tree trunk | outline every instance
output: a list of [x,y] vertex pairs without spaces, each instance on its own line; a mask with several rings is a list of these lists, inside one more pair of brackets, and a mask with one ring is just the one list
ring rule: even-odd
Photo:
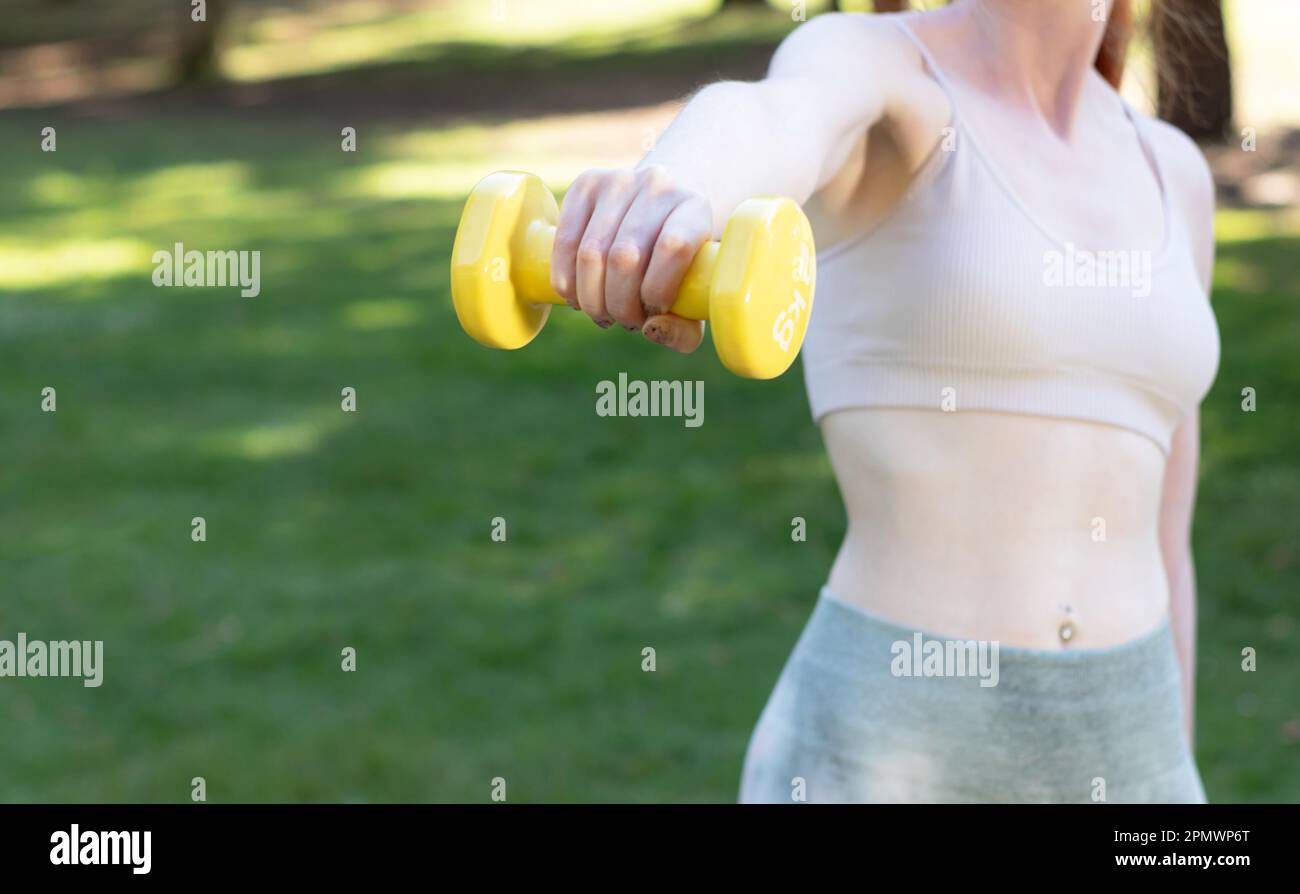
[[179,47],[176,74],[177,80],[184,84],[215,80],[219,78],[219,40],[230,9],[229,0],[206,0],[206,21],[193,21],[193,6],[184,0],[178,0],[179,14]]
[[1194,138],[1219,140],[1225,136],[1232,120],[1232,85],[1229,54],[1220,0],[1165,0],[1155,6],[1154,34],[1158,79],[1158,115]]

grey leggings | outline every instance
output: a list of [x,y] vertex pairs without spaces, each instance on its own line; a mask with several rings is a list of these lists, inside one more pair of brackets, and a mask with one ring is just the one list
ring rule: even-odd
[[1205,792],[1184,735],[1179,671],[1168,624],[1133,641],[1107,648],[1053,651],[1012,648],[947,639],[880,618],[840,601],[824,590],[762,713],[746,754],[740,794],[742,802],[1205,802]]

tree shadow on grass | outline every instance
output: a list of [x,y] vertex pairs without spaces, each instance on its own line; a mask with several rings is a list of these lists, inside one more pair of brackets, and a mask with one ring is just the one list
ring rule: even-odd
[[539,45],[462,42],[442,43],[403,52],[401,59],[357,65],[331,71],[247,83],[237,82],[160,90],[121,97],[95,97],[50,107],[45,110],[74,117],[129,118],[144,114],[229,110],[256,122],[308,118],[359,121],[415,118],[432,123],[457,117],[486,121],[633,107],[677,99],[703,84],[722,79],[760,78],[778,41],[795,23],[770,12],[731,12],[701,20],[648,28],[591,46],[580,42]]

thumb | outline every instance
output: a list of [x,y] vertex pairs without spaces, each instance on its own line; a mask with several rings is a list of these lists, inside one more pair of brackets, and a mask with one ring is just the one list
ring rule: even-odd
[[689,353],[698,348],[703,338],[704,326],[703,321],[693,321],[671,314],[662,314],[648,317],[641,330],[647,339],[681,353]]

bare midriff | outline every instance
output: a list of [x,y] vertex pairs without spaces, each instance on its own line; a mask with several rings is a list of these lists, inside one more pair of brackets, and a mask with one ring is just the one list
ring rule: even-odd
[[830,413],[820,425],[848,515],[848,530],[827,582],[833,596],[887,618],[940,635],[997,641],[1007,646],[1044,649],[1098,648],[1125,642],[1154,630],[1166,616],[1170,596],[1158,539],[1158,520],[1165,456],[1153,441],[1127,429],[1081,421],[987,412],[880,408],[859,408]]

